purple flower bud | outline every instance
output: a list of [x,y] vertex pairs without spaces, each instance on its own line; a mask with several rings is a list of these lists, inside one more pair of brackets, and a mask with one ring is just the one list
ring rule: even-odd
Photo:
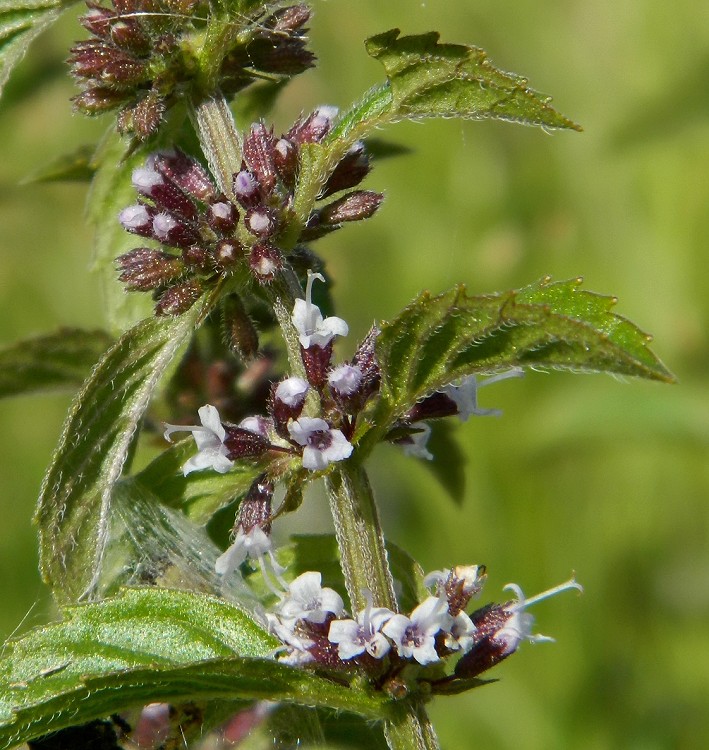
[[268,449],[270,444],[264,437],[249,430],[231,425],[224,425],[226,433],[223,443],[227,449],[227,456],[230,460],[234,460],[262,456]]
[[299,4],[289,7],[280,9],[273,13],[271,17],[267,20],[267,25],[280,32],[295,32],[299,30],[307,23],[311,16],[311,10],[306,4]]
[[140,99],[132,107],[127,107],[120,113],[117,125],[119,132],[123,133],[132,132],[139,140],[145,140],[155,132],[162,121],[166,106],[163,98],[156,93],[151,91]]
[[303,119],[299,119],[288,132],[285,137],[297,144],[317,142],[323,139],[331,129],[333,120],[336,116],[338,111],[336,107],[322,106]]
[[208,207],[207,214],[207,220],[210,227],[216,232],[224,235],[231,234],[237,225],[239,214],[235,207],[228,199],[224,198],[211,203]]
[[273,385],[271,391],[271,411],[278,434],[288,439],[289,435],[287,427],[290,420],[298,419],[302,411],[309,388],[308,383],[300,378],[293,376]]
[[244,257],[245,251],[243,245],[237,240],[222,239],[218,242],[214,251],[214,259],[219,266],[224,269],[228,269],[234,266],[238,261]]
[[201,238],[197,232],[187,224],[166,212],[162,212],[155,215],[153,219],[153,231],[155,238],[167,245],[178,247],[188,247],[198,244]]
[[276,142],[274,148],[274,162],[276,170],[279,176],[287,186],[292,188],[295,183],[295,179],[298,163],[298,149],[296,145],[285,137],[283,137]]
[[112,89],[97,86],[89,88],[82,93],[72,98],[73,105],[76,110],[88,115],[96,115],[115,108],[124,103],[125,99],[125,95]]
[[270,522],[271,518],[272,499],[274,491],[274,485],[266,479],[266,475],[261,475],[253,483],[244,498],[240,503],[238,517],[233,530],[241,529],[246,535],[255,526],[259,526],[266,534],[270,533],[271,526]]
[[245,216],[244,223],[249,232],[259,238],[265,238],[274,234],[278,226],[277,217],[273,210],[262,206],[258,206],[249,209]]
[[155,215],[155,209],[144,204],[135,204],[122,210],[119,215],[119,221],[126,231],[146,237],[153,237],[153,219]]
[[330,371],[328,378],[328,383],[335,394],[340,397],[350,397],[356,394],[362,384],[363,378],[363,373],[358,367],[345,363]]
[[172,151],[166,151],[155,154],[150,158],[155,169],[184,192],[203,202],[207,202],[216,198],[216,190],[207,172],[201,165],[179,149]]
[[145,80],[148,73],[148,67],[144,62],[131,58],[126,55],[119,55],[114,52],[111,56],[111,59],[106,60],[102,70],[97,74],[95,74],[91,77],[97,77],[104,83],[121,87],[133,87]]
[[381,378],[380,370],[376,355],[376,340],[380,332],[376,326],[373,326],[359,346],[352,360],[352,364],[358,368],[362,373],[362,382],[359,390],[361,402],[363,405],[372,395],[378,391]]
[[283,266],[283,259],[279,250],[274,246],[267,242],[259,242],[253,246],[250,254],[249,263],[252,271],[261,283],[273,281],[275,275]]
[[146,54],[150,49],[151,44],[150,39],[142,30],[139,24],[134,19],[122,18],[111,23],[110,28],[110,38],[117,46],[138,54]]
[[89,9],[87,13],[79,19],[82,26],[94,35],[105,39],[109,35],[111,27],[111,22],[117,17],[115,12],[101,6],[92,4],[87,4]]
[[360,183],[369,173],[371,167],[363,142],[356,142],[338,164],[328,179],[319,197],[324,198],[340,191],[354,187]]
[[206,248],[199,245],[193,245],[182,249],[182,258],[185,264],[199,273],[209,273],[212,269],[212,257]]
[[260,202],[261,193],[258,181],[252,172],[243,169],[233,176],[233,191],[237,200],[246,208],[256,205]]
[[364,220],[374,215],[384,198],[383,194],[372,191],[353,191],[322,208],[319,212],[320,223],[333,225],[345,222]]
[[198,280],[191,280],[168,288],[162,295],[155,308],[156,315],[161,316],[173,316],[181,314],[190,309],[200,297],[202,292],[202,287]]
[[108,43],[92,40],[79,42],[70,49],[70,56],[68,61],[72,68],[72,74],[77,77],[88,78],[96,78],[100,79],[106,66],[118,51]]
[[311,51],[307,49],[305,40],[297,37],[284,39],[276,38],[264,39],[260,42],[252,43],[249,49],[249,56],[253,66],[263,71],[279,75],[296,75],[314,66],[315,56]]
[[322,390],[326,383],[332,357],[333,347],[332,340],[323,347],[312,344],[306,349],[301,346],[301,355],[308,380],[317,390]]
[[137,248],[118,257],[116,263],[122,271],[118,279],[125,283],[128,289],[145,291],[154,289],[178,278],[184,273],[184,265],[179,259],[167,253],[147,248]]
[[232,351],[243,361],[249,362],[258,354],[259,342],[258,333],[239,296],[231,293],[224,301],[222,308],[222,316],[223,328],[227,344]]
[[276,185],[276,170],[274,158],[275,139],[272,130],[268,130],[264,124],[260,122],[252,125],[249,133],[244,140],[243,147],[244,161],[250,170],[258,180],[263,192],[270,193]]

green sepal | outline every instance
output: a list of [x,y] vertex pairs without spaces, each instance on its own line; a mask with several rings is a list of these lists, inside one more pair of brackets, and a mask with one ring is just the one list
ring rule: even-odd
[[375,719],[384,716],[385,700],[352,687],[334,684],[307,671],[284,665],[268,657],[280,643],[238,608],[225,601],[205,595],[163,589],[145,588],[124,591],[118,596],[99,603],[67,608],[64,621],[44,627],[6,644],[0,672],[0,746],[2,750],[59,729],[80,724],[137,706],[157,701],[171,702],[255,699],[279,700],[351,711]]
[[112,339],[105,331],[65,328],[52,333],[21,341],[0,349],[0,398],[29,394],[62,392],[78,389],[100,357],[112,343]]
[[149,318],[128,331],[105,353],[76,397],[65,421],[62,434],[43,482],[36,516],[40,542],[40,567],[44,578],[60,603],[71,603],[83,596],[90,596],[96,581],[107,536],[111,493],[120,475],[136,430],[161,376],[179,350],[187,341],[208,307],[208,300],[204,298],[186,313],[174,318]]
[[435,296],[425,291],[395,319],[383,324],[377,342],[377,352],[382,374],[381,396],[372,419],[378,433],[389,426],[425,396],[442,387],[470,375],[497,372],[513,367],[563,369],[582,372],[603,372],[673,383],[674,377],[647,346],[651,338],[626,319],[612,312],[617,299],[580,290],[581,278],[556,283],[546,278],[521,290],[481,296],[469,296],[462,285]]

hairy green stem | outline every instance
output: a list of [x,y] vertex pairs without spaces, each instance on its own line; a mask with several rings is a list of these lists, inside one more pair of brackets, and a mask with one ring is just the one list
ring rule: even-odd
[[402,702],[393,718],[387,721],[384,726],[385,737],[390,750],[439,750],[440,746],[435,732],[422,703]]
[[346,462],[337,467],[326,479],[330,503],[345,582],[353,611],[363,610],[367,603],[364,594],[365,588],[371,592],[375,606],[397,610],[397,603],[393,585],[393,578],[388,565],[388,558],[373,492],[364,468],[351,462]]
[[242,150],[241,141],[235,125],[229,105],[219,92],[202,100],[191,107],[191,116],[198,134],[202,149],[207,159],[211,172],[215,177],[221,190],[228,196],[233,197],[232,177],[241,168]]

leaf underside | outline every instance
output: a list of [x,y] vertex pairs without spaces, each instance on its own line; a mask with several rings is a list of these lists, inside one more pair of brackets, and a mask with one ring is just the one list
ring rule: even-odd
[[110,500],[113,487],[119,478],[131,441],[161,375],[194,329],[206,304],[204,300],[182,316],[174,318],[149,318],[126,333],[106,352],[75,399],[65,422],[61,438],[43,482],[36,516],[40,540],[40,565],[44,578],[60,603],[68,604],[90,594],[96,582],[107,534]]
[[377,350],[382,372],[382,393],[379,409],[394,417],[399,417],[423,397],[447,384],[477,373],[491,373],[517,366],[523,367],[563,369],[584,372],[604,372],[670,382],[675,379],[648,347],[650,338],[629,321],[611,311],[617,299],[580,290],[581,279],[553,283],[547,278],[520,290],[481,296],[468,296],[462,285],[435,297],[425,291],[395,319],[382,325]]

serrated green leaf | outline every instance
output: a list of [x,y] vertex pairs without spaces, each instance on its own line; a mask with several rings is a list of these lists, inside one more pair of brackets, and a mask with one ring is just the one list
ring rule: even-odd
[[112,342],[112,338],[105,332],[98,330],[90,331],[66,328],[53,333],[17,342],[0,350],[0,398],[25,394],[54,392],[74,390],[80,386],[100,357]]
[[63,0],[0,0],[0,94],[14,67],[23,57],[32,41],[55,21],[64,9],[70,6],[74,2]]
[[75,399],[65,422],[61,438],[43,482],[36,519],[39,526],[41,571],[59,602],[70,603],[89,593],[95,584],[106,539],[111,492],[120,475],[131,441],[160,377],[182,345],[186,342],[209,304],[204,298],[183,316],[164,319],[150,318],[140,323],[121,337],[104,355]]
[[367,39],[366,52],[383,64],[389,79],[392,95],[392,108],[388,115],[390,120],[426,117],[455,117],[469,119],[499,119],[552,128],[581,129],[550,106],[550,99],[529,88],[525,78],[499,70],[490,63],[485,52],[481,48],[455,44],[440,44],[438,32],[401,37],[397,28]]
[[649,337],[627,320],[610,311],[616,300],[579,289],[580,279],[553,283],[548,278],[521,290],[482,296],[468,296],[462,285],[435,297],[425,291],[395,319],[382,325],[376,347],[382,372],[382,391],[375,422],[379,425],[403,414],[424,396],[447,384],[469,375],[499,371],[515,366],[611,373],[671,382],[675,379],[648,347]]
[[440,44],[438,32],[400,37],[398,28],[367,39],[366,47],[369,54],[383,64],[388,77],[387,84],[374,87],[357,103],[342,115],[322,142],[302,145],[299,154],[299,175],[294,204],[294,208],[300,224],[288,233],[296,238],[327,179],[353,143],[386,124],[403,120],[436,117],[454,117],[473,120],[496,119],[553,129],[581,129],[576,124],[556,111],[550,104],[551,99],[528,87],[526,79],[497,69],[489,61],[485,52],[477,47],[454,44]]
[[181,509],[193,522],[203,525],[219,510],[245,494],[253,482],[264,469],[265,464],[255,461],[240,461],[226,474],[219,474],[215,472],[194,472],[185,477],[182,472],[182,466],[197,451],[193,439],[186,439],[177,443],[158,456],[144,469],[133,477],[134,481],[144,486],[152,492],[167,506]]
[[121,595],[100,603],[68,608],[65,621],[32,631],[21,639],[7,644],[0,670],[0,748],[5,749],[63,727],[80,724],[121,711],[130,706],[160,701],[267,699],[326,706],[358,713],[376,719],[383,715],[385,702],[382,698],[324,680],[304,670],[292,668],[267,657],[279,643],[239,609],[222,600],[200,594],[148,588],[123,591]]

